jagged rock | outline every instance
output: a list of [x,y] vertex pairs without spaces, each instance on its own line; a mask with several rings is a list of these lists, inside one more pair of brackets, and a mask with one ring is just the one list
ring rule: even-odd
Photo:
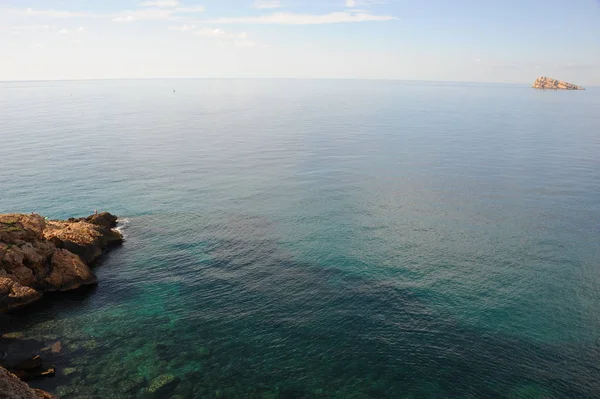
[[56,399],[55,397],[44,391],[31,389],[27,384],[5,369],[0,366],[0,398],[15,399],[37,399],[41,398],[48,399]]
[[26,305],[35,301],[42,297],[41,293],[29,287],[20,284],[8,278],[0,277],[0,309],[6,309],[8,310]]
[[[44,231],[44,235],[46,239],[54,243],[56,247],[65,249],[81,257],[87,264],[92,263],[100,257],[105,249],[112,245],[118,244],[122,242],[122,235],[117,231],[110,228],[88,222],[84,220],[80,220],[75,222],[63,221],[48,221],[47,227]],[[98,217],[101,215],[93,215]]]
[[122,243],[122,235],[114,228],[117,217],[108,213],[101,213],[85,218],[62,221],[49,221],[37,214],[26,215],[22,214],[0,214],[0,312],[28,304],[40,298],[43,292],[73,290],[83,285],[96,284],[96,277],[89,267],[90,263],[95,261],[112,245]]
[[9,214],[0,215],[0,242],[10,243],[29,242],[43,239],[43,232],[45,228],[45,219],[39,215]]
[[107,228],[112,228],[116,227],[118,218],[115,216],[107,212],[102,212],[102,213],[89,216],[84,220],[89,223],[101,226]]
[[539,77],[534,83],[532,87],[538,89],[544,89],[565,90],[585,90],[584,88],[573,84],[558,80],[547,77]]
[[46,278],[40,282],[40,286],[46,291],[65,291],[75,289],[83,285],[95,284],[97,281],[96,277],[89,267],[82,261],[80,257],[64,249],[57,249],[53,255],[51,263],[52,271]]

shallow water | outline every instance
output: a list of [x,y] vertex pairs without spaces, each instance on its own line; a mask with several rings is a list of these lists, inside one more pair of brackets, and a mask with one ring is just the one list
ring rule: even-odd
[[159,375],[171,374],[181,381],[159,393],[158,397],[294,398],[600,398],[600,201],[600,91],[570,92],[535,91],[525,86],[361,81],[297,80],[141,80],[125,81],[0,83],[0,212],[38,212],[53,218],[88,215],[96,209],[120,214],[126,243],[108,255],[96,270],[100,283],[96,289],[54,297],[24,313],[1,317],[1,331],[19,331],[50,344],[60,339],[64,350],[56,360],[59,376],[32,384],[67,397],[148,397],[148,388]]

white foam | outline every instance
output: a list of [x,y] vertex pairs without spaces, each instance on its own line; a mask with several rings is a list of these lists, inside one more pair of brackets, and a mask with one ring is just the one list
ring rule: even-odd
[[126,229],[130,222],[130,219],[128,218],[119,218],[117,221],[117,226],[115,227],[115,231],[116,230],[124,236],[125,236],[124,230]]

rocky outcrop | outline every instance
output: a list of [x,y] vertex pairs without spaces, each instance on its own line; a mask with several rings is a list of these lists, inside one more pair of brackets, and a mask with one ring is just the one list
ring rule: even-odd
[[107,248],[122,241],[122,235],[117,231],[113,229],[116,225],[116,217],[107,213],[97,214],[84,219],[71,219],[67,221],[49,221],[46,226],[43,233],[45,238],[53,243],[56,247],[65,249],[72,253],[80,256],[82,260],[89,264],[97,260]]
[[0,277],[0,309],[6,309],[8,310],[26,305],[35,301],[41,298],[42,294],[34,289],[20,284],[10,279],[11,278]]
[[543,89],[564,90],[585,90],[584,88],[573,84],[558,80],[547,77],[539,77],[534,83],[532,87],[538,89]]
[[79,256],[65,249],[57,248],[52,257],[51,264],[51,271],[44,279],[39,282],[38,287],[46,292],[57,291],[66,291],[76,289],[83,285],[95,284],[97,281],[96,277],[87,264],[83,262]]
[[108,213],[102,213],[85,218],[62,221],[48,221],[40,215],[0,214],[0,311],[4,311],[28,304],[40,298],[43,292],[72,290],[84,285],[97,283],[96,277],[89,266],[94,262],[111,246],[122,242],[122,235],[115,229],[117,217]]
[[49,399],[56,399],[55,397],[44,391],[31,389],[27,384],[2,367],[0,367],[0,398],[15,399],[38,399],[42,398]]

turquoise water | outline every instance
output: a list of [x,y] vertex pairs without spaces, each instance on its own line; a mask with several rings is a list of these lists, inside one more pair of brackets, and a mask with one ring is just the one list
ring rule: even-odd
[[64,351],[53,360],[59,371],[57,377],[32,384],[66,397],[145,398],[154,378],[167,373],[180,379],[155,397],[209,398],[598,398],[600,389],[600,90],[561,92],[535,91],[526,86],[326,80],[140,80],[136,81],[29,82],[0,83],[0,212],[38,212],[53,218],[88,215],[95,209],[118,213],[127,242],[107,256],[96,270],[101,285],[92,290],[54,297],[25,313],[1,317],[1,331],[18,331],[49,344],[60,338]]

